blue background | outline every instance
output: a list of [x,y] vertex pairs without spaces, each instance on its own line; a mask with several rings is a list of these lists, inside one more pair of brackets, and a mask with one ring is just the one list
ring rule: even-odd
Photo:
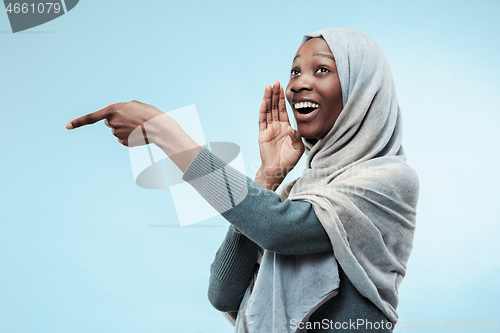
[[258,110],[265,85],[277,80],[286,85],[293,56],[304,33],[330,27],[351,27],[364,32],[378,43],[391,63],[404,123],[404,145],[409,163],[419,174],[421,186],[415,242],[406,277],[400,287],[400,322],[422,322],[425,332],[429,322],[439,321],[439,331],[456,331],[443,327],[447,319],[470,320],[499,319],[499,203],[499,99],[500,1],[240,1],[82,1],[70,12],[51,22],[20,33],[11,33],[6,12],[0,13],[0,332],[184,332],[189,333],[232,332],[232,327],[207,301],[209,267],[229,225],[220,216],[186,229],[179,227],[169,190],[147,190],[135,186],[127,148],[121,146],[102,123],[72,131],[64,129],[69,120],[104,107],[109,103],[136,99],[155,106],[166,112],[195,103],[208,141],[232,141],[241,147],[249,177],[254,175],[260,161],[257,140]]

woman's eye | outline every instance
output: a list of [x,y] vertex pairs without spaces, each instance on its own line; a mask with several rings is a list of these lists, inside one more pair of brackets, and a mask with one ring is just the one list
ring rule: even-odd
[[300,75],[300,71],[296,69],[292,69],[290,73],[292,75],[290,76]]
[[320,68],[316,71],[320,73],[325,73],[330,72],[328,69],[328,68],[323,67],[321,68]]

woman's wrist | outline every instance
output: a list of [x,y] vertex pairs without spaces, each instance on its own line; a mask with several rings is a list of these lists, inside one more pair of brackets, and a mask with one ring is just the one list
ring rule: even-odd
[[267,175],[263,166],[261,166],[257,172],[255,177],[255,181],[264,188],[274,191],[277,189],[284,179],[285,178],[284,176],[273,174],[275,175]]
[[146,130],[148,137],[148,141],[157,145],[179,168],[184,173],[191,162],[202,149],[179,125],[175,120],[167,115],[162,115],[155,118],[151,125],[148,122]]

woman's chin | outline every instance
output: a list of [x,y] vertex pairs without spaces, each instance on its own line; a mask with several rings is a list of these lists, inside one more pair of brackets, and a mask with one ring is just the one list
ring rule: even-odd
[[308,141],[316,140],[316,136],[314,134],[310,129],[306,128],[301,128],[300,124],[297,129],[303,139],[310,140]]
[[297,129],[303,139],[306,139],[307,141],[315,143],[316,142],[325,136],[329,131],[330,130],[326,130],[320,126],[307,126],[311,124],[304,124],[298,123],[297,125]]

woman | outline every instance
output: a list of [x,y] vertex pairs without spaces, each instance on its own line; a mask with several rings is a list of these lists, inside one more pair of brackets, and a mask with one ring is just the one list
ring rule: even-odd
[[[266,88],[259,116],[259,141],[262,164],[255,181],[246,178],[194,142],[176,123],[151,106],[137,102],[116,104],[68,123],[69,129],[106,119],[121,143],[129,146],[151,142],[159,145],[184,173],[184,178],[232,224],[211,267],[209,299],[220,311],[232,313],[237,332],[290,332],[391,331],[391,324],[397,323],[398,288],[404,276],[412,245],[418,196],[418,177],[407,164],[402,144],[401,116],[391,73],[386,59],[379,47],[367,36],[353,29],[338,28],[322,30],[305,35],[293,61],[290,80],[285,93],[278,83]],[[280,196],[273,191],[296,164],[305,150],[307,155],[306,168],[301,178],[284,186]],[[297,132],[290,127],[285,105],[285,95],[292,108],[297,124]],[[142,126],[144,130],[134,137],[129,134]],[[162,120],[146,126],[153,118]]]

